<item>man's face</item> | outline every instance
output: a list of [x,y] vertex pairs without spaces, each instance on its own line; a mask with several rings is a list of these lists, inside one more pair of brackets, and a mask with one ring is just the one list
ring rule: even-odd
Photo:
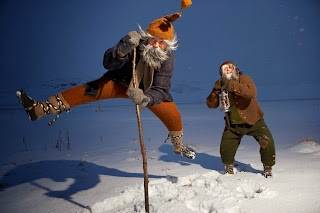
[[234,78],[235,76],[236,78],[236,71],[234,66],[230,64],[227,64],[223,65],[221,69],[222,69],[222,76],[230,80]]
[[164,40],[159,37],[149,37],[145,45],[140,46],[140,50],[142,51],[142,56],[147,64],[151,67],[155,68],[156,69],[160,69],[162,62],[166,60],[168,57],[166,49],[167,49],[168,45]]
[[162,38],[154,36],[155,37],[149,37],[147,41],[147,44],[153,45],[154,47],[159,48],[163,51],[165,51],[168,45],[167,44]]

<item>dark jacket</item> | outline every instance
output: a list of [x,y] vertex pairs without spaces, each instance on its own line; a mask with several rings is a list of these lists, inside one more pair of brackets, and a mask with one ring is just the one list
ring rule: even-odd
[[[243,120],[248,124],[253,125],[262,118],[264,114],[261,109],[256,98],[257,92],[256,87],[253,81],[249,76],[245,75],[240,75],[238,82],[231,79],[228,87],[228,91],[234,93],[234,100],[236,107],[238,113]],[[219,105],[219,92],[213,89],[211,93],[207,98],[207,106],[210,108],[217,108]],[[217,80],[215,84],[221,84],[221,80]]]
[[[171,78],[173,74],[174,66],[174,55],[171,50],[168,53],[169,58],[162,63],[160,70],[154,70],[154,74],[153,81],[151,88],[143,93],[150,98],[150,103],[146,106],[151,106],[162,103],[164,101],[168,101],[172,103],[173,99],[170,93],[171,83]],[[120,57],[118,53],[119,46],[124,42],[124,38],[119,41],[119,43],[105,52],[103,63],[104,67],[109,70],[105,75],[108,78],[119,82],[126,87],[128,87],[130,83],[132,76],[132,68],[133,52],[130,53],[123,57]],[[136,48],[137,52],[136,59],[136,65],[140,57],[140,52],[139,48]],[[143,89],[143,84],[140,84],[139,88]]]

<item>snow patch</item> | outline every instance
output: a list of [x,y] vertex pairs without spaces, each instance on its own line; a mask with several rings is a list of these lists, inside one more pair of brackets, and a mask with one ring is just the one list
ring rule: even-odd
[[320,144],[311,140],[303,140],[298,144],[290,148],[292,151],[300,153],[313,154],[320,154]]
[[[213,212],[227,212],[236,213],[241,212],[241,205],[244,200],[257,198],[264,199],[272,198],[277,194],[255,180],[247,179],[238,179],[234,176],[228,175],[223,175],[216,171],[212,171],[204,174],[195,174],[188,176],[179,178],[169,177],[150,181],[149,186],[149,200],[151,212],[165,212],[169,209],[173,212],[177,213],[196,212],[206,213]],[[144,189],[143,185],[136,185],[126,189],[119,195],[105,199],[104,201],[93,204],[89,209],[93,212],[101,213],[118,212],[118,213],[145,212],[144,207]],[[91,212],[86,209],[82,213]]]

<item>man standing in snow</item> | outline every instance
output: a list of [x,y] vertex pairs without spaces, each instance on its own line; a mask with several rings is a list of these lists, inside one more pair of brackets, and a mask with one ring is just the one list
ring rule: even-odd
[[[171,23],[181,17],[181,13],[175,13],[153,21],[144,32],[139,25],[140,30],[130,32],[113,47],[109,49],[105,52],[103,63],[104,67],[109,70],[100,78],[80,86],[76,86],[54,96],[49,97],[47,101],[41,102],[34,101],[22,90],[17,92],[17,96],[24,107],[31,121],[37,120],[46,115],[59,113],[53,121],[55,121],[63,111],[68,111],[73,107],[95,101],[114,98],[130,98],[134,104],[138,104],[142,109],[147,108],[153,112],[164,124],[168,129],[173,147],[175,153],[191,159],[195,159],[195,154],[182,144],[183,130],[181,116],[176,106],[170,93],[171,83],[175,61],[173,51],[177,49],[177,38]],[[136,47],[136,71],[139,88],[133,88],[132,69],[133,53]]]
[[219,71],[222,78],[215,82],[212,92],[207,98],[207,106],[210,108],[217,108],[219,105],[219,95],[222,90],[227,90],[230,106],[229,110],[226,114],[225,120],[226,125],[221,139],[220,150],[221,158],[226,167],[226,173],[233,174],[233,165],[235,160],[234,158],[241,140],[244,135],[252,136],[260,144],[260,154],[264,169],[264,176],[267,177],[272,176],[272,167],[275,163],[275,147],[273,138],[263,118],[264,114],[261,109],[256,98],[257,90],[253,80],[248,76],[242,74],[234,63],[230,61],[225,61],[220,67]]

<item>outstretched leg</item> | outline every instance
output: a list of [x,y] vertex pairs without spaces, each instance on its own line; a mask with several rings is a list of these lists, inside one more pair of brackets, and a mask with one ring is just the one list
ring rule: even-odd
[[195,157],[195,153],[191,151],[186,147],[182,144],[183,137],[183,133],[181,115],[174,102],[161,102],[163,103],[147,108],[151,111],[160,119],[167,128],[169,132],[168,138],[171,137],[171,141],[174,147],[174,151],[177,155],[178,154],[182,155],[190,159],[194,159]]
[[[48,98],[48,100],[43,102],[38,102],[33,100],[23,91],[17,91],[17,95],[20,101],[24,107],[31,121],[37,120],[46,115],[59,113],[57,117],[53,121],[54,122],[62,111],[69,111],[72,107],[91,102],[105,99],[116,98],[129,98],[126,94],[126,88],[119,83],[111,80],[103,76],[99,79],[80,86],[76,86],[54,96]],[[50,125],[53,123],[51,122],[48,124]]]
[[68,103],[71,107],[72,107],[100,100],[116,98],[129,98],[126,94],[126,92],[127,88],[126,88],[118,82],[110,80],[104,76],[97,80],[90,82],[87,83],[83,85],[72,88],[69,89],[61,93],[64,98]]
[[[36,120],[48,114],[55,114],[58,110],[49,110],[48,113],[44,113],[42,108],[40,108],[41,104],[45,105],[50,108],[52,106],[59,109],[60,112],[67,110],[73,107],[95,101],[114,98],[129,98],[126,94],[127,88],[117,82],[110,80],[104,76],[99,79],[80,86],[73,87],[55,96],[51,97],[47,101],[40,104],[38,102],[34,101],[24,93],[27,100],[22,102],[19,96],[18,97],[25,108],[31,120]],[[169,131],[169,135],[174,146],[174,152],[182,155],[193,160],[195,157],[195,153],[186,148],[182,143],[182,138],[183,134],[181,117],[180,113],[173,102],[162,102],[162,103],[148,108],[162,121]],[[49,100],[56,96],[60,97],[66,107],[61,107]],[[30,111],[32,111],[34,115],[34,119],[31,119],[30,116]]]
[[[37,120],[46,115],[50,114],[54,114],[58,112],[59,112],[58,116],[55,118],[53,122],[56,120],[63,111],[69,111],[70,107],[68,103],[65,101],[63,97],[60,93],[54,96],[50,97],[44,102],[39,102],[35,101],[31,98],[22,90],[16,92],[16,94],[19,99],[21,103],[24,107],[30,120],[32,121]],[[48,124],[50,125],[53,123],[51,122]]]

